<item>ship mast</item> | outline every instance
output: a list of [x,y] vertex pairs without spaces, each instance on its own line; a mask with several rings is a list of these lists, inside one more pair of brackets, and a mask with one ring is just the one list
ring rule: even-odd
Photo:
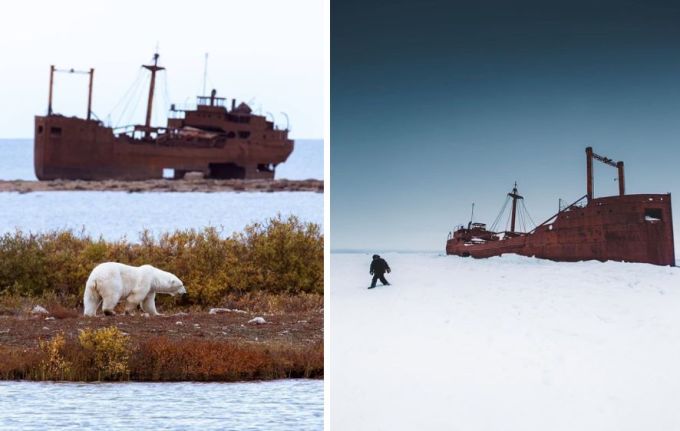
[[509,194],[507,195],[513,199],[512,207],[511,224],[511,233],[515,233],[516,216],[517,204],[517,200],[519,199],[523,199],[523,196],[519,195],[518,192],[517,188],[517,184],[515,181],[514,187],[511,193],[507,193]]
[[145,125],[145,137],[148,137],[150,133],[150,125],[154,92],[155,84],[156,72],[160,70],[166,69],[157,65],[159,56],[157,52],[154,55],[154,65],[143,65],[143,67],[151,71],[151,76],[146,116]]

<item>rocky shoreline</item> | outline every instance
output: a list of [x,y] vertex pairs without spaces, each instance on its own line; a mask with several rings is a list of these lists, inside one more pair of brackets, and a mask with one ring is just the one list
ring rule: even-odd
[[[258,313],[232,309],[218,309],[214,312],[175,312],[153,317],[143,315],[83,317],[80,311],[58,308],[57,312],[45,314],[18,313],[14,315],[0,315],[0,380],[10,379],[88,381],[99,380],[132,381],[240,381],[288,378],[323,378],[323,310],[310,310],[297,312]],[[106,375],[107,365],[111,361],[120,363],[122,373]],[[95,344],[91,346],[83,341],[83,331],[89,334]],[[102,355],[110,361],[97,365],[97,359]]]
[[26,193],[42,191],[122,191],[131,193],[154,192],[311,192],[324,193],[324,181],[315,179],[301,180],[242,180],[232,179],[228,180],[208,179],[176,180],[160,179],[156,180],[124,181],[118,180],[91,181],[73,180],[38,181],[18,180],[0,180],[0,192],[11,192]]

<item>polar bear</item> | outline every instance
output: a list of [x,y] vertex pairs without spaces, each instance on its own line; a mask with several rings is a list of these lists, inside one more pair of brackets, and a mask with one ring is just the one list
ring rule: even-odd
[[95,267],[87,280],[84,295],[84,316],[95,316],[97,309],[101,303],[104,314],[109,315],[114,314],[114,308],[121,299],[126,299],[125,313],[133,314],[136,308],[141,304],[143,311],[155,315],[159,315],[155,307],[155,293],[161,293],[173,295],[187,293],[181,280],[173,274],[148,265],[144,265],[137,267],[114,262],[106,262]]

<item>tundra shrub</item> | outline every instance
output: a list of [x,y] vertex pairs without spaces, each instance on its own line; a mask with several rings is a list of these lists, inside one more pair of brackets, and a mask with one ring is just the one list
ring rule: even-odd
[[66,380],[70,373],[71,369],[71,363],[65,359],[63,352],[66,344],[65,339],[63,334],[59,334],[48,341],[42,341],[38,344],[43,358],[40,362],[39,367],[39,372],[42,380]]
[[114,326],[94,330],[88,329],[82,331],[79,336],[79,341],[82,347],[90,358],[93,366],[98,372],[98,380],[119,380],[120,378],[129,374],[128,365],[129,351],[128,340],[128,336]]
[[[280,216],[266,222],[249,225],[241,232],[225,238],[219,229],[210,227],[199,230],[180,230],[155,237],[148,231],[142,232],[138,243],[132,243],[124,239],[111,242],[93,238],[81,232],[57,231],[40,234],[29,234],[19,231],[0,236],[0,297],[18,295],[26,297],[53,296],[66,303],[80,302],[88,275],[97,264],[107,261],[113,261],[134,265],[150,264],[175,274],[186,283],[188,294],[180,299],[182,305],[197,305],[202,306],[219,304],[230,296],[261,292],[279,294],[323,294],[323,237],[319,225],[302,222],[294,215],[284,220]],[[159,304],[178,301],[174,298],[163,296],[156,298]]]

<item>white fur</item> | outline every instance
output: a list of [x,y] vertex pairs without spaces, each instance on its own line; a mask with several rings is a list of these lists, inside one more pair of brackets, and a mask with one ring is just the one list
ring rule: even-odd
[[125,312],[132,314],[140,304],[143,311],[155,315],[159,315],[155,307],[155,293],[163,293],[173,295],[187,293],[182,281],[173,274],[148,265],[136,267],[114,262],[106,262],[95,267],[87,280],[84,295],[84,315],[89,316],[95,316],[100,303],[105,314],[115,314],[113,310],[121,298],[126,300]]

